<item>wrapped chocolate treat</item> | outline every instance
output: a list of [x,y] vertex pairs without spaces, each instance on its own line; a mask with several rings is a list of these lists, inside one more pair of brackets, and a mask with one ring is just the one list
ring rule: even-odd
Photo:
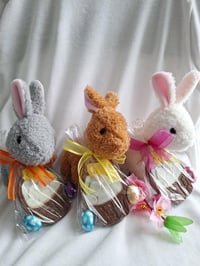
[[175,206],[185,200],[188,195],[192,192],[193,188],[194,176],[188,171],[188,167],[185,167],[173,154],[168,152],[165,148],[173,141],[174,136],[169,131],[165,130],[160,130],[154,134],[147,142],[143,142],[132,138],[131,141],[130,149],[140,151],[142,159],[144,163],[145,167],[145,177],[146,181],[154,191],[154,193],[161,194],[166,196],[170,198],[171,201]]
[[130,139],[128,135],[126,122],[123,116],[115,110],[118,103],[117,96],[112,92],[107,93],[104,99],[93,89],[88,86],[85,90],[85,101],[87,109],[92,113],[92,117],[88,124],[84,134],[79,134],[76,127],[70,128],[67,132],[67,138],[63,147],[64,150],[61,156],[60,168],[62,177],[66,182],[70,182],[79,190],[80,194],[79,209],[81,212],[80,216],[82,228],[86,231],[92,231],[95,223],[107,226],[116,224],[124,218],[129,212],[129,207],[130,203],[128,199],[127,193],[129,185],[126,181],[126,177],[120,171],[118,165],[124,163],[125,157],[125,153],[128,148],[130,143]]
[[147,183],[154,189],[154,192],[167,196],[173,204],[177,205],[186,199],[193,189],[193,183],[195,179],[195,175],[189,166],[187,166],[174,155],[174,152],[181,152],[186,150],[194,143],[195,131],[193,122],[189,114],[183,105],[192,93],[200,79],[200,72],[193,70],[185,75],[179,85],[176,87],[174,78],[171,73],[165,72],[158,72],[153,75],[152,80],[152,84],[156,93],[160,101],[160,107],[153,111],[138,130],[134,130],[131,140],[130,150],[127,153],[127,161],[128,169],[143,180],[146,179]]
[[61,179],[51,168],[55,158],[54,154],[55,146],[54,130],[47,119],[44,115],[44,92],[42,84],[38,81],[32,81],[29,87],[24,81],[18,79],[13,81],[11,85],[11,90],[13,101],[13,105],[18,119],[11,128],[6,139],[6,150],[0,150],[0,163],[4,166],[2,171],[3,179],[8,181],[8,199],[15,201],[15,213],[17,216],[17,226],[21,228],[24,233],[32,231],[37,231],[44,225],[48,225],[53,224],[60,220],[69,210],[71,204],[66,193],[66,189],[64,184]]

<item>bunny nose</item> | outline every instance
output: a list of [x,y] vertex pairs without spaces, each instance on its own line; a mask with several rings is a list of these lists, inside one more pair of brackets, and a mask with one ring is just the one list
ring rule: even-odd
[[176,134],[176,129],[175,128],[171,128],[170,131],[170,133],[175,134]]

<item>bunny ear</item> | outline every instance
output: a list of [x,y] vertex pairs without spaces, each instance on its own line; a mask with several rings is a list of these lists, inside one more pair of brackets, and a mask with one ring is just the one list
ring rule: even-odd
[[174,103],[175,103],[176,98],[175,89],[175,82],[174,78],[171,73],[165,72],[156,72],[152,77],[152,84],[155,91],[160,100],[162,105],[166,107]]
[[11,84],[11,92],[13,104],[14,109],[19,119],[21,119],[26,116],[31,114],[32,112],[32,108],[30,96],[29,89],[27,85],[24,81],[20,79],[15,79],[17,80],[13,80]]
[[182,80],[177,87],[176,94],[176,102],[178,103],[182,103],[182,104],[186,102],[186,101],[190,96],[198,83],[200,79],[200,72],[198,71],[193,70],[185,75]]
[[95,91],[92,87],[88,86],[85,89],[84,93],[85,99],[85,104],[87,108],[90,112],[96,112],[100,109],[98,108],[103,108],[103,107],[107,106],[107,104],[104,98]]
[[30,89],[30,93],[32,104],[33,109],[33,113],[39,114],[43,114],[44,112],[45,105],[44,94],[44,88],[42,84],[39,80],[34,80],[36,81],[32,81],[29,87]]
[[105,97],[106,102],[107,100],[108,105],[114,108],[116,108],[119,103],[119,101],[117,95],[113,92],[108,92]]

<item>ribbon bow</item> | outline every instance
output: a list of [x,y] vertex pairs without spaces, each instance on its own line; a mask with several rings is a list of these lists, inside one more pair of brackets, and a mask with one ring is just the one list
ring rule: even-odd
[[44,187],[48,184],[44,178],[44,177],[50,179],[48,180],[52,180],[55,178],[54,174],[44,168],[49,166],[55,161],[55,157],[53,157],[51,161],[47,164],[46,165],[32,166],[27,166],[18,161],[11,156],[9,152],[0,149],[0,164],[3,164],[10,165],[10,169],[8,187],[8,199],[11,200],[15,200],[15,190],[16,180],[18,172],[18,170],[20,166],[25,167],[22,171],[23,178],[26,180],[31,179],[35,179],[39,181]]
[[[78,169],[79,183],[81,187],[86,194],[89,194],[94,192],[94,190],[88,187],[82,179],[83,172],[84,168],[84,164],[90,159],[93,157],[97,162],[98,163],[88,163],[86,168],[89,175],[94,177],[100,175],[106,175],[111,183],[118,182],[121,180],[121,179],[117,171],[109,160],[104,158],[101,158],[96,154],[86,147],[72,140],[68,139],[67,139],[63,145],[63,149],[77,155],[81,156],[81,157],[78,164]],[[125,155],[114,160],[119,164],[123,164],[125,160]]]
[[171,143],[174,138],[174,134],[173,136],[169,131],[165,130],[159,130],[146,142],[144,142],[131,138],[130,149],[134,150],[139,151],[144,162],[146,167],[147,171],[149,171],[155,168],[157,164],[170,160],[171,156],[164,148],[165,148]]

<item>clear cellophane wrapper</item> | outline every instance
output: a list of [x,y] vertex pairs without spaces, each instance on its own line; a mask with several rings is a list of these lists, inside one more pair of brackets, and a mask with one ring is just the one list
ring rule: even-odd
[[141,156],[144,163],[146,175],[145,174],[146,183],[149,188],[150,194],[154,195],[155,193],[164,195],[168,197],[173,205],[177,205],[184,201],[190,194],[193,189],[193,184],[195,180],[194,174],[190,167],[186,166],[183,162],[177,159],[175,155],[167,150],[168,145],[173,141],[173,135],[168,130],[164,130],[160,129],[156,132],[147,140],[143,138],[144,134],[144,121],[140,121],[136,123],[137,127],[133,127],[132,129],[129,129],[130,135],[132,136],[131,141],[131,149],[134,150],[139,151]]
[[[119,177],[120,175],[120,180],[111,182],[108,178],[109,177],[100,173],[94,176],[89,175],[86,170],[83,176],[84,183],[87,187],[93,190],[89,193],[87,193],[80,187],[81,202],[80,206],[79,215],[82,215],[86,210],[90,210],[95,216],[95,224],[98,225],[108,226],[113,225],[121,221],[129,212],[129,204],[127,196],[127,189],[128,187],[123,177],[118,168],[115,165],[115,170],[118,171]],[[90,160],[86,163],[86,167],[92,163],[96,163],[95,160]]]
[[[121,221],[129,212],[130,205],[127,196],[127,191],[128,185],[126,181],[126,177],[120,170],[117,163],[113,161],[109,161],[103,158],[98,157],[98,155],[86,151],[79,166],[80,168],[80,180],[78,188],[77,205],[77,215],[81,230],[88,231],[88,232],[93,230],[94,226],[111,226]],[[87,142],[84,138],[84,134],[81,134],[81,130],[76,126],[73,126],[66,131],[67,138],[82,145],[87,149]]]
[[[6,187],[8,184],[8,177],[10,169],[10,166],[9,165],[5,165],[0,163],[0,183],[1,185],[1,181]],[[0,130],[0,149],[4,150],[6,149],[5,144],[7,132],[4,130]]]
[[184,201],[190,194],[193,189],[194,178],[195,179],[194,175],[190,168],[185,166],[183,162],[181,162],[172,154],[170,154],[170,160],[162,161],[157,163],[156,167],[150,170],[146,170],[146,177],[147,181],[156,193],[165,195],[170,199],[173,205],[177,205]]
[[[16,225],[19,230],[22,234],[26,235],[32,232],[40,231],[41,227],[46,227],[53,224],[57,222],[66,215],[70,208],[71,204],[66,193],[65,186],[58,174],[54,172],[54,170],[50,168],[46,168],[44,173],[41,172],[39,173],[41,181],[33,177],[29,178],[27,176],[28,174],[26,169],[22,166],[17,168],[16,175],[16,181],[14,191],[14,195],[15,217]],[[39,170],[34,169],[35,172]],[[48,177],[51,176],[51,179]]]

